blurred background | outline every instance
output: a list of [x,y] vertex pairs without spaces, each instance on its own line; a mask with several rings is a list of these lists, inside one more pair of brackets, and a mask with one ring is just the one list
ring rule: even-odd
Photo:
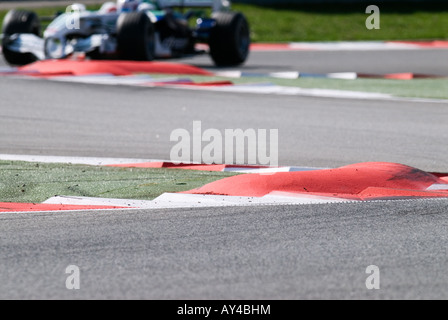
[[[372,1],[367,0],[232,0],[234,10],[242,11],[249,19],[252,31],[252,41],[257,42],[325,41],[382,40],[425,40],[448,39],[448,1],[401,0],[403,1],[381,0]],[[8,1],[0,1],[0,23],[8,10],[14,8],[32,9],[42,16],[52,15],[55,11],[64,9],[66,5],[75,2],[86,3],[89,9],[96,9],[106,1],[90,0],[65,1],[61,0],[29,1]],[[365,23],[368,16],[366,9],[370,4],[375,4],[380,8],[381,16],[381,30],[367,30]]]

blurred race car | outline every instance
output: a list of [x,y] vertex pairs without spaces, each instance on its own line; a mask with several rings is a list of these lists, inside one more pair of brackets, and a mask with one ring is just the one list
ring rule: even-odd
[[83,53],[93,59],[113,59],[147,61],[164,58],[176,58],[205,53],[195,45],[202,43],[208,45],[211,58],[219,66],[239,65],[245,62],[249,54],[250,40],[249,24],[244,14],[230,11],[230,2],[226,0],[161,0],[155,1],[119,0],[115,3],[107,2],[97,11],[88,11],[83,4],[74,4],[68,7],[66,12],[58,15],[48,26],[41,37],[41,22],[34,12],[12,10],[5,17],[2,28],[2,49],[5,60],[12,65],[24,65],[38,60],[51,59],[64,59],[76,53]]

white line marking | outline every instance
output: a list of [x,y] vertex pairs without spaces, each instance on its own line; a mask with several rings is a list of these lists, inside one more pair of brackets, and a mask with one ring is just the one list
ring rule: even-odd
[[162,160],[140,159],[112,158],[90,157],[75,157],[53,156],[29,155],[18,155],[0,154],[0,160],[13,161],[33,162],[48,163],[71,164],[96,165],[106,165],[125,164],[136,163],[157,162],[164,161]]
[[290,43],[290,48],[294,50],[307,50],[330,51],[354,51],[393,50],[412,50],[421,49],[422,47],[415,44],[401,43],[386,42],[368,41],[360,41],[356,42],[306,42]]
[[356,80],[358,77],[357,73],[351,72],[345,72],[343,73],[333,73],[327,74],[327,77],[331,79],[335,79],[352,80]]
[[300,77],[300,73],[298,72],[294,72],[295,71],[291,72],[277,72],[268,74],[270,77],[284,79],[297,79]]
[[13,73],[18,72],[18,69],[17,68],[7,67],[0,67],[0,73]]
[[283,172],[291,172],[306,171],[310,171],[326,169],[327,168],[322,168],[300,167],[290,167],[268,168],[242,168],[228,167],[230,168],[226,168],[222,171],[227,172],[248,173],[252,173],[265,174]]
[[111,74],[91,74],[93,75],[79,76],[60,76],[51,78],[52,81],[68,82],[81,83],[91,84],[114,85],[138,85],[155,80],[149,76],[115,76]]
[[294,95],[303,96],[350,99],[372,99],[376,100],[381,99],[391,99],[396,98],[391,95],[387,94],[363,92],[323,89],[311,89],[295,87],[290,87],[267,84],[252,84],[248,85],[243,85],[224,86],[216,87],[200,87],[190,86],[190,87],[174,85],[168,85],[164,87],[191,90],[202,90],[222,92],[243,93],[261,94]]
[[154,79],[154,78],[148,75],[115,76],[108,74],[101,74],[97,75],[75,76],[60,76],[47,78],[48,80],[61,82],[78,83],[90,84],[107,85],[116,85],[139,86],[145,86],[148,84],[159,85],[168,82],[191,82],[190,78],[184,78],[174,77]]
[[430,191],[445,190],[448,190],[448,184],[435,184],[433,185],[426,190]]
[[188,194],[174,193],[165,193],[151,201],[146,201],[119,199],[93,198],[65,196],[60,196],[52,197],[42,204],[74,205],[89,206],[113,206],[130,208],[149,209],[188,208],[211,207],[243,206],[262,205],[289,204],[316,204],[329,203],[348,202],[352,200],[289,193],[283,193],[277,192],[261,197],[226,196],[216,195]]
[[94,206],[109,206],[131,208],[143,208],[150,207],[152,202],[150,201],[131,200],[121,199],[94,198],[85,197],[63,196],[56,196],[49,199],[42,203],[43,204],[68,205]]
[[235,70],[237,71],[225,71],[215,72],[215,75],[219,77],[237,78],[241,78],[242,76],[242,71],[241,71]]

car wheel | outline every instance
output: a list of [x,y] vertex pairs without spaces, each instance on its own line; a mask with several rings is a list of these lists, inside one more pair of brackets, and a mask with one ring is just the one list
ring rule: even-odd
[[117,43],[118,47],[117,49],[119,58],[124,60],[145,61],[150,61],[155,59],[155,30],[153,24],[147,15],[143,12],[133,12],[131,13],[125,13],[120,15],[117,22]]
[[209,42],[211,56],[216,65],[221,66],[229,66],[238,65],[244,63],[249,55],[250,47],[250,31],[249,24],[245,16],[241,13],[227,12],[219,12],[212,15],[216,23],[212,29]]
[[38,17],[35,13],[27,11],[19,11],[13,10],[8,12],[3,21],[2,32],[4,36],[2,40],[2,49],[5,60],[12,65],[25,65],[37,61],[37,57],[30,53],[21,53],[12,51],[8,49],[8,44],[11,40],[11,36],[15,34],[21,34],[26,33],[31,34],[40,35],[40,22]]

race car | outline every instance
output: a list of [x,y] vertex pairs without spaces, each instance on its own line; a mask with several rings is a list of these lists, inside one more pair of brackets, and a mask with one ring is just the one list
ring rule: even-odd
[[[177,58],[200,54],[208,51],[216,66],[230,66],[243,64],[248,57],[250,49],[250,28],[246,17],[242,13],[230,11],[230,2],[226,0],[161,0],[155,1],[119,0],[115,2],[107,2],[97,11],[88,11],[83,4],[74,4],[68,7],[66,13],[61,13],[50,23],[41,36],[41,25],[39,17],[34,12],[12,10],[5,17],[2,28],[2,49],[5,60],[12,65],[25,65],[39,60],[67,58],[77,53],[82,53],[92,59],[113,59],[143,61],[150,61],[156,59]],[[198,48],[198,44],[208,44],[208,49]]]

